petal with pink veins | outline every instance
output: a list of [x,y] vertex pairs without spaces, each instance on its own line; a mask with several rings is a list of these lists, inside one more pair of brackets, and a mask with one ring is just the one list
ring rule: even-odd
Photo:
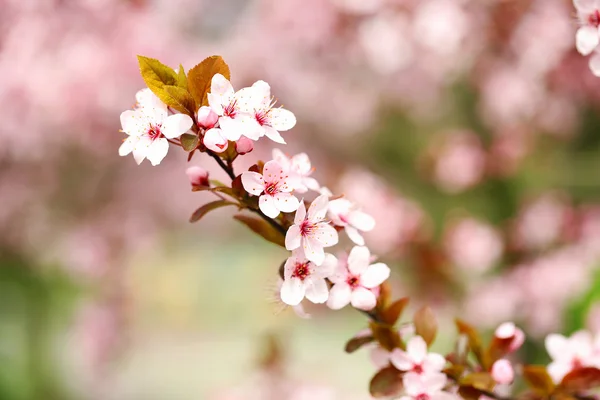
[[349,223],[354,227],[362,231],[368,232],[374,229],[375,225],[375,221],[373,217],[361,211],[354,211],[349,214],[348,219]]
[[336,271],[338,265],[338,261],[336,257],[329,253],[325,255],[325,259],[321,265],[317,270],[316,274],[323,278],[330,278]]
[[395,367],[399,370],[404,371],[410,371],[414,367],[414,363],[411,357],[404,351],[400,349],[394,349],[391,355],[390,360]]
[[129,154],[133,151],[135,147],[137,142],[139,141],[139,137],[135,136],[129,136],[123,142],[118,151],[120,156],[125,156]]

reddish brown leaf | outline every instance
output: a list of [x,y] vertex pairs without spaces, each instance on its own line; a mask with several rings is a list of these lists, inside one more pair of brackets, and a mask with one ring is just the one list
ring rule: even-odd
[[460,319],[456,319],[455,322],[458,332],[467,336],[468,340],[469,347],[476,357],[479,363],[487,370],[488,368],[485,361],[482,346],[482,342],[478,332],[470,325]]
[[236,205],[235,203],[229,201],[223,200],[217,200],[219,201],[214,201],[206,204],[197,209],[191,216],[189,221],[192,223],[199,221],[203,217],[209,212],[218,208],[227,206]]
[[548,395],[554,391],[555,385],[552,380],[544,366],[532,365],[528,365],[523,367],[523,377],[536,392],[542,395]]
[[382,321],[390,325],[394,326],[402,314],[409,301],[409,297],[405,297],[396,301],[390,305],[384,310],[381,312],[380,316]]
[[230,73],[229,68],[221,56],[214,55],[205,59],[199,64],[194,67],[188,72],[187,83],[189,90],[195,101],[197,108],[208,105],[207,95],[210,91],[212,79],[214,75],[219,74],[223,75],[226,79],[230,80]]
[[577,392],[599,387],[600,385],[600,370],[596,368],[588,367],[576,369],[570,372],[564,377],[559,386],[559,389],[568,392]]
[[369,390],[371,395],[376,398],[380,398],[392,396],[399,394],[402,389],[402,377],[399,371],[392,367],[386,367],[378,372],[370,381]]
[[393,327],[389,325],[376,322],[372,321],[370,325],[371,330],[375,339],[382,347],[388,351],[392,351],[393,349],[401,347],[401,340],[398,331]]
[[351,339],[346,343],[345,347],[345,351],[348,353],[352,353],[356,351],[362,347],[363,346],[374,341],[375,340],[373,336],[369,335],[367,336],[355,337]]
[[429,346],[434,340],[437,333],[437,322],[434,314],[430,307],[424,306],[416,312],[413,318],[414,323],[415,327],[415,333],[423,338]]

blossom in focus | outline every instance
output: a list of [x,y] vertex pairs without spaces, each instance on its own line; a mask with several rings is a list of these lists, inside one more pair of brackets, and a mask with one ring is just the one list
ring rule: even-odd
[[437,373],[441,371],[446,363],[446,359],[442,355],[435,353],[428,353],[427,344],[421,336],[414,336],[407,342],[406,351],[399,349],[394,349],[390,359],[392,364],[398,369],[402,371],[408,371],[412,373],[429,375]]
[[224,152],[228,147],[228,141],[223,131],[219,128],[212,128],[205,132],[202,140],[204,145],[210,150],[219,153]]
[[322,264],[325,258],[324,247],[331,247],[338,243],[338,233],[325,219],[328,207],[328,196],[322,194],[312,202],[307,212],[303,202],[300,203],[295,215],[294,224],[288,229],[285,239],[285,245],[287,250],[294,250],[301,247],[307,259],[318,265]]
[[260,137],[257,131],[256,124],[249,113],[243,111],[242,106],[246,107],[251,100],[253,92],[247,88],[235,92],[230,82],[222,74],[215,74],[212,79],[211,84],[211,91],[208,95],[208,102],[213,111],[219,116],[218,120],[221,133],[226,140],[237,141],[243,135],[251,139],[256,140]]
[[287,173],[293,178],[294,190],[300,193],[305,193],[309,190],[318,191],[320,190],[320,186],[316,179],[310,177],[313,171],[310,160],[306,154],[307,153],[301,153],[288,158],[280,149],[273,149],[272,153],[273,159],[279,162]]
[[128,136],[119,149],[119,156],[125,156],[133,152],[134,160],[139,164],[146,158],[150,161],[153,166],[158,165],[164,158],[167,154],[169,146],[167,139],[173,139],[180,136],[191,128],[193,123],[192,119],[188,116],[183,114],[175,114],[169,116],[166,107],[158,106],[147,106],[141,107],[135,110],[128,110],[123,112],[120,117],[122,129]]
[[193,188],[200,187],[206,187],[210,186],[209,179],[209,173],[204,169],[198,166],[194,166],[187,168],[186,173]]
[[343,198],[341,198],[330,201],[328,210],[329,216],[333,224],[337,226],[344,227],[346,233],[351,240],[357,245],[362,246],[365,244],[364,239],[360,232],[367,232],[373,230],[375,226],[375,220],[371,216],[356,208],[354,204],[348,200]]
[[377,297],[370,289],[376,288],[389,278],[390,270],[386,264],[380,263],[370,264],[371,257],[369,249],[363,246],[355,246],[350,252],[347,263],[339,263],[334,274],[329,278],[333,285],[327,305],[332,309],[340,309],[349,304],[356,308],[363,310],[372,310],[376,305],[377,301]]
[[274,108],[275,103],[271,97],[269,84],[261,80],[254,83],[251,88],[242,89],[243,91],[251,89],[251,95],[243,97],[248,101],[239,102],[242,110],[253,118],[254,122],[252,135],[245,135],[256,141],[259,137],[265,136],[278,143],[285,144],[285,140],[280,136],[279,131],[287,131],[294,127],[296,123],[296,119],[293,113],[280,107]]
[[508,352],[513,352],[517,350],[521,347],[524,342],[525,338],[525,334],[520,328],[516,327],[514,323],[510,322],[505,322],[498,326],[494,333],[495,337],[499,339],[506,340],[510,339],[511,341],[508,347]]
[[254,148],[253,143],[251,140],[245,137],[241,137],[237,142],[236,140],[236,151],[239,155],[243,155],[251,152]]
[[577,11],[579,21],[581,25],[576,34],[576,46],[578,51],[583,55],[589,55],[597,47],[600,42],[600,33],[599,29],[600,23],[600,1],[596,0],[572,0]]
[[198,126],[206,130],[214,128],[218,121],[219,117],[213,110],[211,107],[203,106],[198,109],[197,115],[197,122]]
[[494,380],[499,384],[509,384],[513,382],[514,378],[514,370],[511,364],[508,360],[504,359],[500,359],[493,363],[491,370],[491,374]]
[[136,98],[136,109],[141,108],[162,108],[167,109],[167,107],[149,88],[145,88],[138,91],[135,96]]
[[403,377],[403,384],[406,395],[401,397],[400,400],[457,400],[459,397],[450,393],[442,391],[447,382],[447,378],[445,374],[439,372],[430,374],[420,374],[412,372],[408,372]]
[[553,361],[548,365],[547,370],[555,383],[560,383],[564,376],[574,369],[585,367],[600,367],[600,360],[594,351],[594,347],[592,335],[587,331],[578,331],[568,338],[559,334],[551,334],[546,337],[545,342],[546,349]]
[[264,166],[262,175],[256,172],[249,171],[242,173],[241,178],[244,189],[249,193],[253,195],[260,196],[259,201],[259,208],[265,215],[271,218],[277,217],[280,212],[292,212],[297,210],[299,206],[299,202],[297,198],[291,194],[293,189],[288,182],[289,175],[285,175],[280,164],[273,160],[266,163]]
[[310,261],[306,258],[301,250],[296,250],[287,260],[284,266],[284,281],[281,287],[281,300],[285,303],[292,306],[297,306],[305,297],[310,301],[317,304],[325,303],[328,299],[329,293],[327,284],[325,280],[332,273],[337,261],[335,257],[329,254],[324,256],[324,260],[321,265],[317,266],[314,262]]

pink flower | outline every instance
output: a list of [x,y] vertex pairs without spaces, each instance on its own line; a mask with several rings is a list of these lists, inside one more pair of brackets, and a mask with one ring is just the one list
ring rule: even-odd
[[329,247],[338,243],[338,236],[337,232],[329,223],[324,221],[329,203],[327,195],[321,195],[314,200],[309,208],[308,213],[303,202],[301,202],[295,215],[294,224],[288,230],[285,239],[286,250],[294,250],[302,247],[306,258],[317,265],[321,265],[325,258],[324,247]]
[[491,374],[494,380],[499,384],[509,384],[513,382],[514,378],[514,370],[511,364],[508,360],[504,359],[498,359],[492,366],[491,370]]
[[228,140],[237,141],[243,135],[248,137],[256,141],[260,136],[257,132],[256,123],[250,113],[242,111],[242,106],[246,106],[251,100],[253,92],[247,88],[235,92],[230,82],[222,74],[217,74],[213,76],[211,83],[211,91],[208,95],[208,102],[213,111],[219,116],[218,120],[222,136]]
[[187,168],[186,173],[193,188],[194,187],[206,187],[210,186],[209,179],[209,173],[204,169],[198,166],[194,166]]
[[495,332],[495,336],[500,339],[512,339],[511,343],[508,350],[509,352],[513,352],[519,349],[523,344],[525,339],[525,335],[523,331],[517,327],[511,322],[506,322],[497,327]]
[[558,334],[551,334],[546,337],[545,343],[546,349],[553,360],[547,367],[547,371],[555,383],[560,383],[564,376],[568,374],[572,370],[583,367],[600,367],[600,363],[597,356],[595,356],[592,335],[586,331],[578,331],[568,338]]
[[197,117],[197,122],[198,126],[202,128],[207,130],[213,128],[217,124],[219,116],[209,107],[203,106],[198,110]]
[[409,371],[416,374],[434,374],[440,372],[444,367],[446,360],[442,355],[435,353],[428,353],[427,349],[427,345],[423,338],[419,336],[413,336],[408,342],[406,351],[399,349],[394,349],[391,356],[391,363],[398,369],[402,371]]
[[249,153],[253,150],[253,142],[249,139],[245,137],[241,137],[237,142],[236,140],[236,151],[239,155],[243,155]]
[[248,101],[240,103],[241,109],[246,113],[251,115],[255,122],[253,135],[248,137],[254,140],[255,134],[259,137],[266,136],[270,139],[278,143],[284,144],[286,143],[279,133],[279,131],[286,131],[294,127],[296,123],[296,119],[293,113],[280,107],[274,108],[275,103],[271,97],[269,84],[261,80],[254,83],[251,88],[253,93],[247,97]]
[[305,297],[310,301],[317,304],[323,303],[327,301],[329,294],[328,287],[325,279],[332,273],[337,261],[334,256],[327,254],[324,258],[323,263],[319,266],[305,258],[301,251],[295,251],[287,260],[284,267],[284,281],[281,287],[280,297],[283,302],[289,305],[294,306],[298,305]]
[[367,232],[373,230],[375,226],[375,220],[369,215],[356,208],[354,204],[348,200],[343,198],[332,200],[329,204],[329,215],[334,225],[344,227],[346,233],[353,242],[358,245],[363,246],[365,243],[360,231]]
[[218,153],[225,151],[228,147],[228,141],[223,132],[220,128],[212,128],[205,132],[203,139],[203,143],[208,149]]
[[376,306],[377,300],[376,295],[370,290],[382,284],[385,280],[389,278],[390,270],[388,266],[382,263],[370,264],[370,253],[367,247],[355,246],[351,251],[348,257],[347,267],[342,263],[339,264],[336,271],[330,278],[334,285],[331,290],[331,294],[327,304],[330,308],[335,310],[340,309],[351,303],[353,307],[363,310],[371,310]]
[[589,55],[598,45],[600,41],[600,34],[599,30],[600,22],[600,0],[573,0],[574,5],[577,10],[578,17],[581,25],[576,34],[576,46],[578,51],[583,55]]
[[319,191],[320,186],[316,179],[310,177],[313,171],[310,160],[305,153],[301,153],[288,158],[283,152],[278,149],[273,149],[272,153],[273,159],[277,161],[281,164],[285,171],[289,173],[293,178],[294,190],[300,193],[306,193],[308,190]]
[[408,372],[403,377],[403,384],[406,395],[400,398],[400,400],[458,400],[459,397],[450,393],[442,391],[447,382],[447,378],[445,374],[437,372],[430,374],[419,374],[412,372]]
[[259,201],[259,208],[265,215],[271,218],[277,217],[280,212],[292,212],[298,209],[299,205],[298,199],[290,193],[292,189],[288,182],[288,176],[284,174],[283,170],[280,164],[275,161],[269,161],[264,166],[262,175],[258,173],[249,171],[242,173],[241,178],[244,189],[249,193],[253,195],[260,196]]

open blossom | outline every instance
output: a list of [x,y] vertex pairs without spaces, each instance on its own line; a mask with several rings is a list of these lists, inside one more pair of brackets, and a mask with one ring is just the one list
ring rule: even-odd
[[439,372],[444,368],[446,361],[442,355],[435,353],[428,353],[427,344],[421,336],[414,336],[407,342],[406,351],[399,349],[394,349],[390,359],[391,363],[398,369],[402,371],[409,371],[416,374],[430,374]]
[[285,239],[285,245],[287,250],[294,250],[301,247],[307,259],[318,265],[322,264],[325,258],[324,247],[331,247],[338,243],[338,236],[337,232],[329,223],[325,221],[329,201],[327,195],[321,195],[314,200],[309,208],[307,213],[304,203],[300,201],[300,205],[296,212],[293,225],[288,229]]
[[600,0],[573,0],[581,26],[576,33],[576,46],[578,51],[583,55],[589,55],[597,47],[600,42],[600,33],[599,29],[600,23]]
[[546,349],[553,360],[547,367],[547,371],[555,383],[559,383],[569,372],[575,369],[583,367],[600,367],[600,361],[594,350],[593,338],[589,331],[578,331],[568,338],[558,334],[551,334],[546,337],[545,343]]
[[253,91],[248,88],[235,92],[230,82],[222,74],[215,74],[212,79],[211,84],[211,91],[208,95],[208,101],[211,108],[218,116],[220,131],[219,133],[227,140],[236,141],[243,135],[248,137],[257,141],[260,136],[257,131],[256,124],[250,113],[242,111],[242,106],[246,106],[253,95]]
[[445,374],[439,372],[430,374],[419,374],[412,372],[408,372],[403,377],[403,384],[406,395],[401,397],[400,400],[457,400],[459,397],[450,393],[442,391],[447,382],[447,378]]
[[340,198],[329,202],[329,216],[332,222],[337,226],[344,227],[346,233],[351,240],[356,244],[361,246],[365,244],[364,239],[360,232],[367,232],[373,230],[375,226],[375,220],[369,215],[356,208],[354,204],[348,200],[343,198]]
[[245,97],[246,101],[240,102],[241,110],[250,115],[254,121],[254,131],[252,135],[245,135],[256,141],[259,137],[265,136],[278,143],[284,144],[286,143],[279,133],[279,131],[287,131],[294,127],[296,123],[296,119],[293,113],[280,107],[274,108],[275,103],[271,97],[269,84],[261,80],[254,83],[251,88],[241,89],[244,91],[250,89],[252,92],[250,96]]
[[296,250],[287,260],[284,266],[284,281],[282,285],[280,294],[283,302],[289,305],[294,306],[298,305],[305,297],[310,301],[317,304],[325,303],[328,299],[329,293],[327,284],[325,280],[332,273],[337,261],[334,256],[327,254],[322,264],[318,266],[313,262],[306,259],[302,251]]
[[244,189],[251,194],[259,196],[259,207],[262,212],[270,218],[274,218],[278,216],[280,212],[292,212],[297,210],[299,206],[299,202],[297,198],[290,193],[293,189],[288,182],[288,175],[285,175],[281,165],[275,161],[269,161],[264,166],[262,175],[258,173],[249,171],[242,173],[241,178]]
[[306,193],[308,190],[319,191],[320,186],[316,179],[310,177],[313,171],[310,160],[304,152],[288,158],[280,149],[273,149],[272,153],[273,159],[279,162],[287,173],[293,178],[292,182],[294,186],[294,190],[300,193]]
[[340,309],[351,303],[353,307],[363,310],[372,310],[376,305],[377,301],[377,297],[370,289],[376,288],[389,278],[390,270],[386,264],[380,263],[370,264],[371,255],[367,247],[355,246],[351,251],[348,257],[347,266],[343,263],[339,263],[335,272],[330,278],[334,285],[331,290],[331,294],[327,304],[332,309]]
[[146,158],[150,161],[153,166],[158,165],[168,153],[169,144],[167,140],[177,138],[187,131],[192,127],[193,121],[189,116],[182,114],[169,115],[166,106],[159,104],[148,105],[146,104],[134,110],[128,110],[123,112],[120,117],[122,129],[128,136],[119,149],[119,156],[125,156],[133,152],[134,160],[139,164]]

